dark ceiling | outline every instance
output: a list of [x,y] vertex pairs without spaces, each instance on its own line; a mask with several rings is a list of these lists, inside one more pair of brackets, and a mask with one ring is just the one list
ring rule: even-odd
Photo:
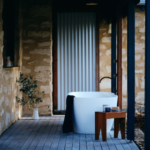
[[[76,11],[77,10],[83,6],[84,8],[86,5],[86,3],[91,3],[89,2],[98,3],[98,6],[95,7],[96,8],[98,9],[100,16],[101,17],[106,17],[108,21],[111,21],[112,17],[118,14],[117,13],[117,12],[119,5],[118,5],[121,0],[22,0],[22,7],[24,7],[28,8],[29,6],[40,5],[48,5],[52,4],[53,5],[52,8],[54,9],[58,9],[59,7],[64,8],[69,8],[76,7]],[[123,16],[124,18],[127,14],[127,4],[128,0],[122,0],[122,8]],[[135,4],[136,4],[141,0],[135,0]],[[90,7],[91,9],[92,7],[92,6]],[[94,5],[93,7],[94,9]]]

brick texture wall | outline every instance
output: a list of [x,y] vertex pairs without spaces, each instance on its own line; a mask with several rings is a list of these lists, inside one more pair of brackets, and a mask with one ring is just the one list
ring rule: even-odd
[[[30,74],[34,76],[38,82],[38,86],[39,86],[38,90],[43,91],[45,91],[44,103],[39,104],[39,106],[43,106],[40,110],[39,108],[39,114],[42,115],[52,114],[52,108],[48,109],[47,107],[44,107],[45,105],[49,105],[52,106],[52,9],[50,4],[48,5],[39,5],[34,4],[34,6],[30,5],[22,8],[23,22],[23,61],[22,59],[23,66],[22,70],[24,74]],[[32,113],[32,109],[29,109],[28,106],[24,106],[26,107],[23,107],[23,114],[26,115],[31,115]]]
[[[18,95],[20,95],[19,89],[16,83],[16,78],[18,78],[20,70],[20,68],[4,69],[3,66],[3,48],[4,50],[3,39],[4,35],[3,26],[2,14],[3,8],[3,0],[0,0],[0,136],[3,131],[4,131],[21,116],[22,109],[21,108],[16,102],[15,97]],[[21,45],[20,47],[20,67],[21,65]]]

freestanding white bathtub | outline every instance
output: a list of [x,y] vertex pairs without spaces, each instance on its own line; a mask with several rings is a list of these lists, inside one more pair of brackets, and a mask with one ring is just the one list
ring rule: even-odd
[[[105,92],[72,92],[67,95],[73,95],[75,96],[74,101],[73,112],[74,110],[74,130],[76,133],[91,134],[95,134],[95,111],[103,111],[103,105],[108,105],[111,107],[117,106],[117,104],[118,96],[113,93]],[[111,128],[113,124],[114,119],[107,119],[107,132],[110,132]]]

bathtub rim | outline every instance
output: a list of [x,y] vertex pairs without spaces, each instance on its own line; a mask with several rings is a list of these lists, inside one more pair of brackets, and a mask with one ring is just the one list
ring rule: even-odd
[[[89,91],[84,91],[86,94],[86,92],[89,93],[105,93],[103,94],[109,93],[110,94],[111,93],[113,95],[106,97],[108,96],[104,97],[103,96],[99,97],[94,97],[94,99],[105,98],[113,98],[117,97],[118,99],[118,95],[114,94],[116,93],[108,92],[101,92],[95,91],[91,91],[87,92]],[[91,99],[93,97],[88,97],[90,98],[86,97],[76,96],[73,94],[70,93],[84,93],[80,91],[78,92],[70,92],[66,95],[75,96],[74,98],[81,98],[85,99],[83,98],[87,99]]]

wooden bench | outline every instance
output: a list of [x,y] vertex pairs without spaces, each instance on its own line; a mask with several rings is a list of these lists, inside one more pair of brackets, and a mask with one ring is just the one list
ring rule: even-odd
[[121,129],[121,133],[122,139],[125,139],[126,137],[126,112],[120,111],[122,112],[95,112],[95,140],[99,140],[100,129],[102,133],[102,140],[105,141],[107,140],[107,134],[106,130],[107,126],[107,119],[111,119],[114,118],[114,137],[117,138],[118,138],[119,129],[120,131]]

